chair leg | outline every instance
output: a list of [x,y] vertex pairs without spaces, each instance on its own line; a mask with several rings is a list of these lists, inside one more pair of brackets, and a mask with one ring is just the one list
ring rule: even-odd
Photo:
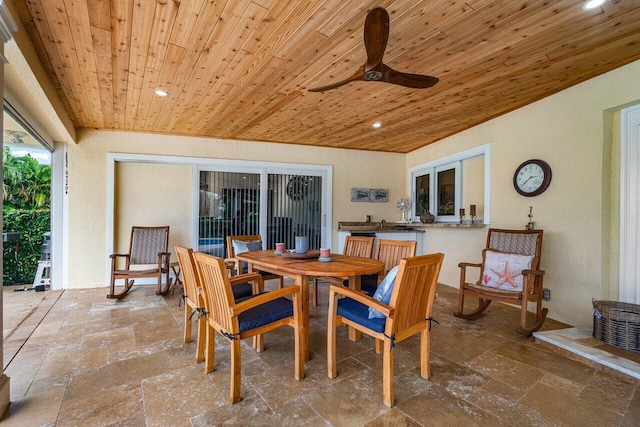
[[394,407],[394,395],[393,376],[394,352],[391,344],[391,340],[387,338],[384,339],[383,370],[383,403],[389,407]]
[[454,313],[455,317],[471,320],[475,319],[481,315],[488,307],[492,301],[487,299],[478,299],[478,308],[470,313],[464,313],[464,291],[460,289],[459,298],[459,302],[458,311]]
[[205,357],[205,348],[206,334],[207,320],[205,316],[199,315],[197,322],[197,341],[196,346],[197,350],[196,357],[196,362],[199,363],[203,361]]
[[278,285],[279,285],[279,289],[282,289],[284,286],[284,279],[281,275],[278,280],[279,280]]
[[318,304],[318,279],[314,277],[314,278],[311,279],[311,285],[313,288],[313,297],[312,301],[314,306],[317,306]]
[[258,334],[253,337],[252,345],[256,351],[260,353],[264,351],[264,335],[262,334]]
[[112,299],[118,299],[124,296],[129,292],[132,287],[134,283],[134,280],[129,280],[125,279],[124,282],[124,286],[123,291],[117,294],[115,292],[115,280],[112,276],[110,284],[110,290],[108,295],[107,293],[107,298]]
[[543,309],[538,313],[536,313],[536,319],[534,323],[531,327],[527,328],[526,323],[526,307],[521,319],[520,325],[516,331],[521,334],[527,337],[531,336],[534,332],[538,331],[546,319],[548,311],[547,307]]
[[236,403],[241,400],[241,356],[240,352],[241,348],[239,339],[232,339],[230,345],[231,343],[231,383],[230,394],[231,404]]
[[215,332],[213,328],[207,323],[206,330],[206,340],[205,363],[205,373],[209,373],[214,370],[215,348]]
[[337,323],[336,319],[337,311],[337,294],[330,293],[327,327],[327,371],[328,377],[332,379],[337,376],[336,357],[336,331]]
[[383,341],[379,339],[375,339],[375,350],[376,354],[382,354],[383,351],[384,343]]
[[192,327],[191,322],[191,318],[193,311],[192,307],[185,300],[184,305],[185,303],[184,324],[184,330],[183,343],[187,343],[191,342]]
[[[170,278],[169,267],[167,267],[167,271],[165,273],[161,272],[159,273],[158,278],[156,295],[162,295],[162,296],[166,295],[170,291],[172,283],[172,279]],[[166,286],[163,290],[162,285],[162,279],[163,275],[165,276],[166,280]]]
[[421,372],[421,376],[426,379],[430,379],[430,333],[427,326],[421,333],[420,342],[420,352]]

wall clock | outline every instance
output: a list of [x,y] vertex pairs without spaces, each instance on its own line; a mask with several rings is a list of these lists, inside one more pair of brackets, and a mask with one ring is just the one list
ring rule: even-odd
[[306,178],[302,176],[294,176],[288,182],[286,191],[288,196],[293,200],[300,200],[306,195],[308,183]]
[[544,161],[536,159],[532,159],[524,162],[516,168],[513,179],[513,183],[516,190],[521,195],[529,197],[540,195],[547,189],[551,181],[552,174],[550,166]]

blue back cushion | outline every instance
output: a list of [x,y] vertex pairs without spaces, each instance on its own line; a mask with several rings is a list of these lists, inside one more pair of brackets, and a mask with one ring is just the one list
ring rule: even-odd
[[[383,280],[373,296],[373,298],[385,304],[389,304],[399,266],[394,266],[389,272]],[[378,318],[384,319],[385,317],[382,313],[370,307],[368,315],[369,319]]]
[[[252,241],[232,240],[232,245],[234,250],[234,254],[237,255],[246,252],[261,250],[263,250],[262,241]],[[244,274],[248,272],[247,262],[242,262],[242,272],[236,272],[236,274]]]

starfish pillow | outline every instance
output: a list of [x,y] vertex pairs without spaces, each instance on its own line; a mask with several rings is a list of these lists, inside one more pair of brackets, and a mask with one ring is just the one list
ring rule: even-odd
[[520,255],[487,250],[485,254],[484,270],[482,276],[482,285],[502,290],[513,291],[522,291],[523,285],[523,281],[522,270],[530,269],[533,256]]

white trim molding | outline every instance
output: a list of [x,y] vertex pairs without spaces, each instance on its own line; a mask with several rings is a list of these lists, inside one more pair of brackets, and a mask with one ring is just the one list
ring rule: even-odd
[[632,107],[621,110],[620,116],[621,120],[620,127],[621,134],[620,141],[620,257],[619,301],[636,304],[640,303],[640,264],[639,260],[640,254],[640,104]]

